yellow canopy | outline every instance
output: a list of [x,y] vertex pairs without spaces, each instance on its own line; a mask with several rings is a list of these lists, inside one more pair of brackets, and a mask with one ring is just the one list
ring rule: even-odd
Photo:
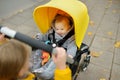
[[89,19],[88,12],[86,7],[81,1],[75,0],[51,0],[51,1],[43,5],[41,5],[35,8],[33,14],[34,19],[39,29],[43,34],[46,33],[51,26],[50,26],[52,21],[54,17],[60,9],[61,10],[65,12],[71,16],[73,18],[75,30],[75,40],[78,47],[80,48],[82,42],[87,28],[88,27]]

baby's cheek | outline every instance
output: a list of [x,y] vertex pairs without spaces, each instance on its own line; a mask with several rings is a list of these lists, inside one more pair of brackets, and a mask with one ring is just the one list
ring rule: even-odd
[[63,34],[64,34],[68,31],[66,31],[64,29]]

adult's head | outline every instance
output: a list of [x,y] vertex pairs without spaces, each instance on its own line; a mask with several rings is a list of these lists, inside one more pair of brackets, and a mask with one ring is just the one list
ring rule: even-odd
[[25,73],[26,71],[27,73],[29,63],[28,60],[29,62],[28,58],[29,60],[29,55],[31,52],[31,48],[27,45],[23,43],[16,40],[11,40],[9,41],[4,44],[0,46],[0,80],[15,80],[19,77],[24,75]]

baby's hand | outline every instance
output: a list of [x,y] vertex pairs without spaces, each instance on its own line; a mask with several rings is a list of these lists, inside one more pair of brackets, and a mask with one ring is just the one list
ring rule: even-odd
[[73,56],[71,55],[67,55],[71,58],[73,58]]

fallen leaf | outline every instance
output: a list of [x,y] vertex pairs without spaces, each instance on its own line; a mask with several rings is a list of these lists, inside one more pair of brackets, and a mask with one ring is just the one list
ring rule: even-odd
[[120,41],[116,41],[118,42],[115,42],[114,46],[116,47],[114,48],[120,48]]
[[94,21],[91,21],[89,22],[90,26],[94,26],[95,25]]
[[111,32],[106,33],[110,36],[112,36],[114,34]]
[[112,0],[109,0],[109,3],[112,3]]
[[92,32],[88,32],[88,36],[91,36],[92,34]]
[[101,55],[97,52],[92,51],[90,54],[91,54],[91,56],[95,57],[99,57]]
[[100,80],[107,80],[105,78],[101,78]]
[[23,9],[22,9],[17,12],[23,12]]

